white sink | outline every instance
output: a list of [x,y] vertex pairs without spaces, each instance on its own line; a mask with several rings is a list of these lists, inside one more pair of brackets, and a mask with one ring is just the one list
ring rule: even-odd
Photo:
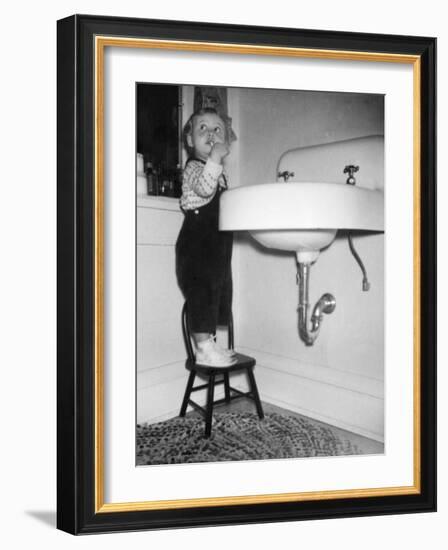
[[222,195],[220,205],[220,229],[238,231],[243,230],[248,231],[265,247],[297,252],[299,261],[311,262],[316,260],[321,249],[331,244],[335,237],[338,229],[384,231],[383,208],[383,192],[340,183],[304,182],[276,182],[244,186],[227,191]]

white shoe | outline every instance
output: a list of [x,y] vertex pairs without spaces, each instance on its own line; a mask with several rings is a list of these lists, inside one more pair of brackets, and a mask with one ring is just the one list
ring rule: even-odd
[[224,348],[219,345],[216,339],[216,336],[210,336],[210,338],[212,338],[215,343],[216,347],[218,348],[221,353],[228,357],[234,357],[236,356],[236,352],[232,349],[228,348]]
[[222,352],[225,350],[220,349],[212,337],[209,338],[209,339],[199,343],[197,346],[196,359],[197,364],[216,367],[226,367],[235,364],[238,360],[234,357],[230,357]]

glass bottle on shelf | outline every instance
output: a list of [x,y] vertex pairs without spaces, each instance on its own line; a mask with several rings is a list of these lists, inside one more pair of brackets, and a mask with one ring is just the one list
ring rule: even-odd
[[166,176],[166,195],[170,197],[173,197],[174,193],[174,185],[173,170],[171,169],[167,171]]
[[148,194],[155,196],[159,195],[160,192],[159,187],[159,174],[155,164],[148,162],[147,165],[147,170],[146,172],[148,180]]
[[159,181],[160,189],[160,194],[167,197],[172,196],[171,191],[172,190],[171,173],[170,169],[166,165],[162,164],[160,171],[160,183]]
[[147,179],[147,194],[150,195],[154,195],[155,193],[155,181],[153,167],[152,162],[147,162],[146,164],[145,171]]
[[160,193],[160,170],[154,167],[153,173],[154,175],[154,193],[155,195],[159,195]]

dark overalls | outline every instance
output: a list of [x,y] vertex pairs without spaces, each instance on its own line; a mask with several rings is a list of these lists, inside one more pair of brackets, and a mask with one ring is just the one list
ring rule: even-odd
[[217,325],[228,325],[232,302],[232,285],[231,262],[233,239],[233,232],[219,231],[219,201],[222,191],[219,187],[211,201],[198,209],[184,211],[185,217],[176,244],[176,271],[178,282],[186,300],[191,332],[215,333]]

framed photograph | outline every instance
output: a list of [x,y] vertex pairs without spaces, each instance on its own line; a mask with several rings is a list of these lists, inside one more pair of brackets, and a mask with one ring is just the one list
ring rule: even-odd
[[436,231],[435,100],[436,40],[432,38],[75,15],[58,23],[58,528],[73,534],[423,512],[436,510]]

